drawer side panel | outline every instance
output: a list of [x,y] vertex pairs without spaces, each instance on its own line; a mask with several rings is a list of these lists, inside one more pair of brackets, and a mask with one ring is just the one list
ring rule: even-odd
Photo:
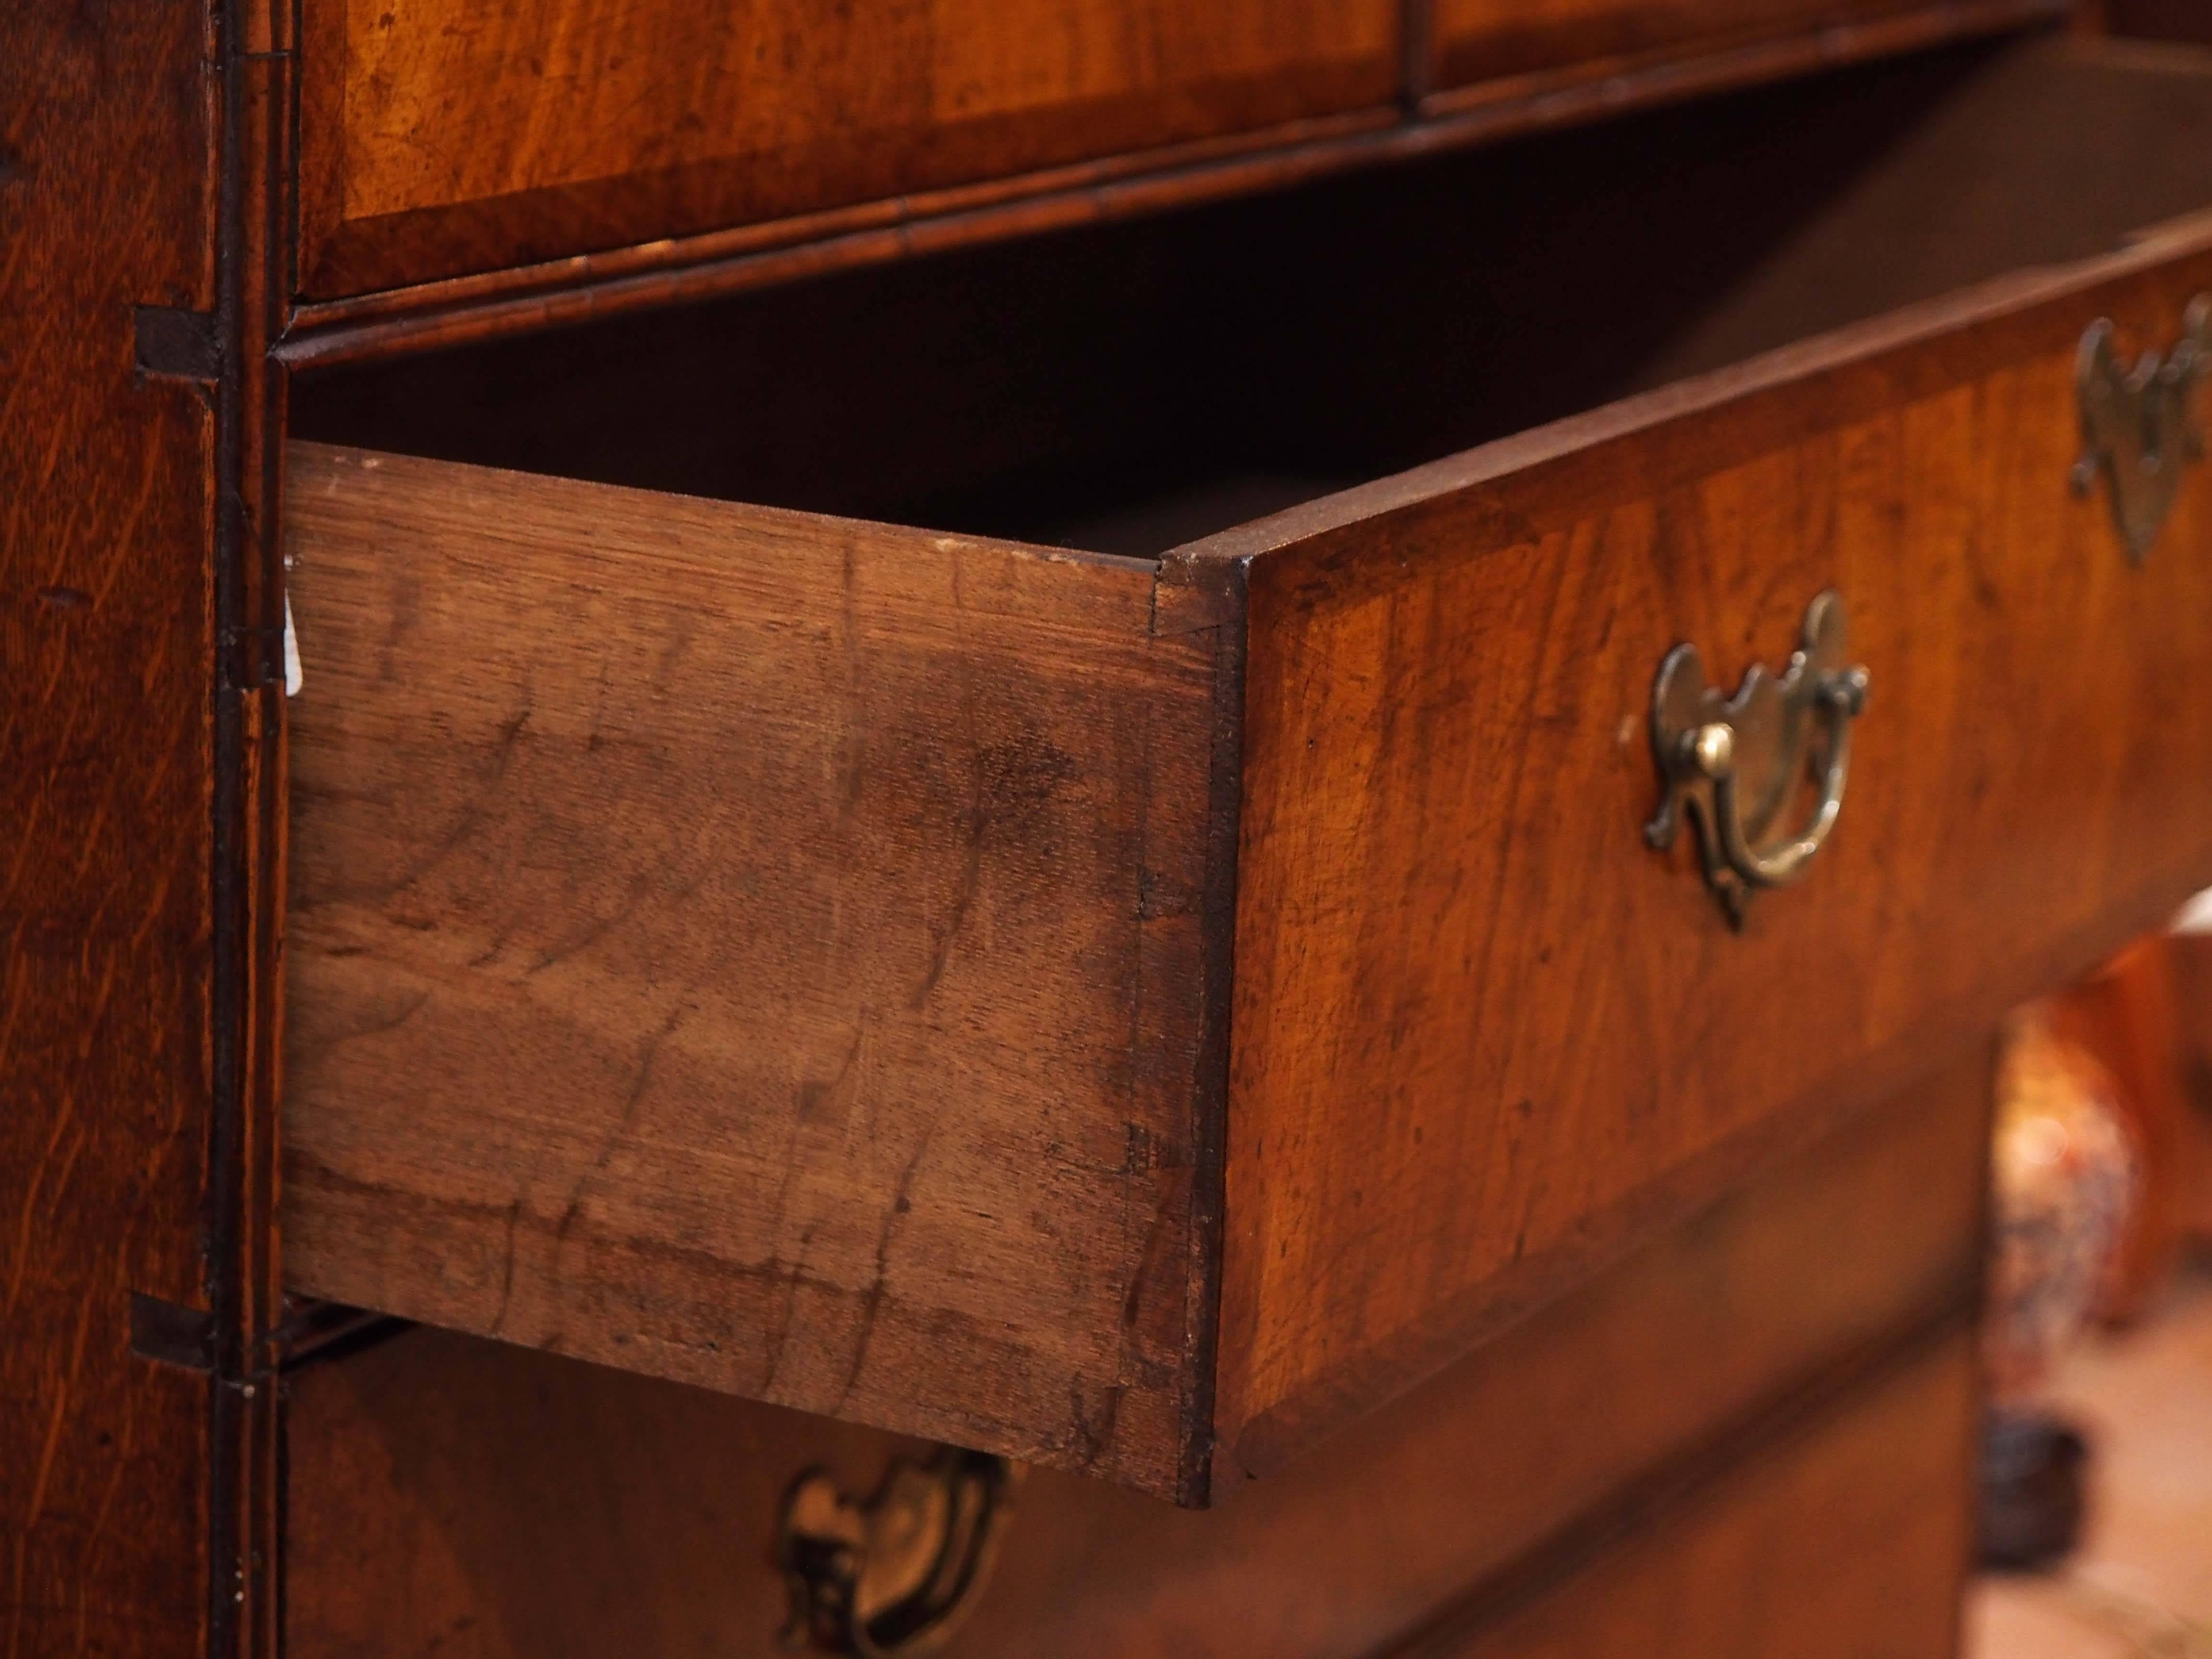
[[1211,1309],[1198,1116],[1213,629],[1154,637],[1152,568],[453,465],[295,446],[287,509],[305,685],[295,702],[284,1234],[294,1289],[460,1329],[1182,1494],[1182,1452]]

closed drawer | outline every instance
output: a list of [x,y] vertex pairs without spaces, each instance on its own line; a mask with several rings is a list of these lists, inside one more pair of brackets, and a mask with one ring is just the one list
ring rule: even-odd
[[464,0],[397,6],[365,0],[307,0],[302,21],[301,285],[310,296],[343,295],[873,202],[884,210],[854,228],[896,222],[902,197],[1186,141],[1208,140],[1366,110],[1387,121],[1398,81],[1398,8],[1394,0],[1224,0],[1197,8],[1164,0],[866,0],[834,8],[779,0],[732,9],[663,0],[566,0],[523,6]]
[[[1685,1583],[1691,1607],[1723,1614],[1753,1601],[1780,1614],[1825,1584],[1822,1629],[1852,1651],[1886,1651],[1881,1634],[1944,1627],[1966,1557],[1958,1537],[1971,1458],[1960,1364],[1948,1364],[1931,1412],[1848,1403],[1955,1326],[1973,1291],[1989,1092],[1985,1051],[1850,1124],[1273,1479],[1227,1483],[1214,1510],[1192,1514],[1072,1475],[1031,1471],[1000,1530],[994,1564],[946,1650],[960,1658],[1360,1659],[1413,1638],[1462,1639],[1563,1576],[1617,1577],[1621,1549],[1671,1549],[1746,1481],[1778,1493],[1758,1510],[1770,1532],[1756,1599]],[[473,1659],[584,1659],[607,1652],[770,1654],[787,1612],[774,1534],[784,1494],[804,1469],[824,1467],[855,1498],[872,1491],[890,1459],[927,1451],[893,1437],[496,1344],[419,1328],[380,1346],[295,1371],[289,1391],[288,1650],[305,1659],[454,1651]],[[1849,1504],[1818,1519],[1791,1509],[1802,1441],[1862,1409],[1880,1428],[1848,1435],[1862,1455],[1843,1485]]]
[[412,309],[419,286],[465,279],[444,297],[515,288],[557,290],[585,264],[650,269],[681,239],[690,263],[782,250],[836,233],[848,238],[833,258],[878,257],[908,232],[959,237],[967,216],[1013,208],[1056,219],[1130,210],[1121,186],[1163,198],[1218,192],[1227,169],[1290,177],[1588,118],[1607,111],[2064,18],[2069,0],[1229,0],[1198,8],[1161,0],[936,0],[821,9],[780,0],[730,13],[656,0],[574,0],[525,7],[462,0],[395,7],[368,0],[307,0],[299,17],[299,293],[334,317]]
[[[1926,67],[1861,76],[1856,127],[1774,125],[1768,150],[1864,143],[1867,163],[1826,210],[1706,245],[1743,216],[1728,109],[1620,128],[1603,243],[1540,225],[1502,247],[1480,204],[1589,149],[1529,148],[1310,194],[577,334],[425,358],[301,388],[306,430],[447,459],[296,447],[286,509],[307,686],[295,703],[284,1235],[299,1290],[1200,1499],[1210,1476],[1266,1472],[1573,1286],[1827,1122],[1893,1088],[2212,880],[2212,782],[2191,759],[2212,736],[2212,496],[2191,470],[2142,561],[2123,547],[2104,480],[2077,496],[2076,349],[2093,322],[2163,347],[2212,273],[2203,220],[2107,254],[2115,215],[2211,200],[2212,90],[2197,73],[2044,51],[1951,64],[1950,119],[1926,121]],[[1655,852],[1650,697],[1669,648],[1696,641],[1717,684],[1788,653],[1812,597],[1833,590],[1871,684],[1839,822],[1797,887],[1759,895],[1732,929],[1686,840]],[[1413,454],[1678,373],[1682,380],[1207,537],[1191,534]],[[1700,374],[1992,262],[2048,264]],[[721,501],[456,464],[458,456],[716,493]],[[2121,184],[2076,198],[2052,185],[2087,152]],[[2100,118],[2027,143],[2054,97]],[[2002,189],[1963,157],[2010,155]]]
[[1667,1659],[1759,1659],[1783,1653],[1810,1659],[1948,1659],[1958,1650],[1961,1582],[1972,1551],[1977,1496],[1970,1462],[1978,1405],[1974,1347],[1962,1333],[1902,1367],[1825,1422],[1814,1425],[1730,1475],[1601,1563],[1548,1587],[1501,1619],[1492,1607],[1468,1608],[1470,1629],[1449,1620],[1425,1638],[1393,1650],[1394,1659],[1547,1659],[1632,1650]]

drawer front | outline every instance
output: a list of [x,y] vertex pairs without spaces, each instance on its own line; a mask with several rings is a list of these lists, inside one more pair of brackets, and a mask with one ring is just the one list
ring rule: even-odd
[[351,294],[638,243],[899,196],[1391,102],[1397,80],[1398,9],[1393,0],[1224,0],[1197,8],[1164,0],[867,0],[838,8],[774,0],[734,9],[661,0],[572,0],[520,6],[473,0],[394,6],[381,0],[307,0],[303,45],[301,283],[310,296]]
[[[1016,1493],[991,1575],[949,1650],[964,1659],[1344,1659],[1389,1650],[1411,1633],[1459,1633],[1504,1592],[1546,1581],[1529,1564],[1584,1558],[1591,1540],[1679,1531],[1673,1518],[1625,1522],[1620,1494],[1682,1487],[1737,1455],[1771,1458],[1765,1425],[1955,1318],[1973,1292],[1989,1092],[1986,1050],[1860,1118],[1278,1477],[1226,1489],[1214,1510],[1193,1514],[1073,1476],[1033,1470]],[[911,1442],[497,1344],[418,1329],[381,1346],[299,1370],[289,1382],[289,1650],[303,1659],[456,1650],[476,1659],[554,1659],[621,1652],[769,1654],[787,1604],[770,1540],[780,1500],[800,1470],[822,1464],[859,1496]],[[1938,1437],[1887,1443],[1858,1469],[1850,1502],[1913,1505],[1899,1551],[1955,1523],[1967,1457],[1952,1389]],[[1925,1550],[1894,1583],[1917,1609],[1946,1594],[1964,1556],[1948,1547]],[[1905,1559],[1853,1531],[1849,1548],[1817,1556],[1858,1589]],[[1715,1614],[1741,1601],[1715,1591]]]
[[[2212,878],[2212,467],[2191,468],[2146,560],[2129,556],[2102,481],[2077,495],[2076,347],[2099,317],[2114,318],[2129,350],[2175,342],[2191,297],[2212,289],[2212,240],[2201,222],[2101,264],[2011,281],[1850,331],[1194,545],[1193,563],[1241,572],[1249,592],[1218,1428],[1237,1464],[1260,1469],[1539,1303],[1772,1146],[1889,1084],[2030,993],[2083,969]],[[1644,834],[1661,800],[1650,712],[1662,659],[1687,641],[1726,690],[1753,663],[1780,672],[1813,597],[1830,589],[1849,607],[1849,659],[1871,676],[1839,821],[1799,885],[1756,896],[1738,933],[1701,878],[1693,835],[1656,852]]]
[[1559,1581],[1502,1619],[1474,1608],[1475,1630],[1444,1628],[1393,1652],[1392,1659],[1552,1659],[1631,1652],[1656,1659],[1949,1659],[1958,1650],[1962,1592],[1973,1546],[1978,1379],[1972,1343],[1957,1335],[1720,1481],[1592,1568]]
[[1218,1097],[1218,1066],[1205,1060],[1206,865],[1216,629],[1174,630],[1151,566],[477,469],[295,446],[290,454],[287,543],[306,679],[292,711],[283,1226],[289,1282],[307,1293],[1176,1492],[1183,1491],[1216,1242],[1200,1095]]

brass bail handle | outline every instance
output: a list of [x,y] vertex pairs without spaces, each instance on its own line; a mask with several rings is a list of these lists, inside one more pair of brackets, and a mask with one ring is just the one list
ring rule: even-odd
[[[1695,645],[1679,644],[1664,658],[1654,684],[1650,733],[1662,792],[1658,811],[1644,831],[1648,843],[1660,851],[1671,848],[1686,815],[1694,825],[1704,875],[1733,925],[1741,928],[1752,892],[1800,880],[1827,842],[1839,820],[1849,777],[1852,727],[1865,708],[1869,678],[1863,666],[1845,664],[1846,621],[1843,599],[1832,590],[1817,595],[1805,611],[1802,644],[1778,677],[1754,665],[1732,699],[1708,683]],[[1818,800],[1802,827],[1786,830],[1780,823],[1808,769],[1818,780]]]
[[2187,307],[2181,338],[2165,354],[2148,352],[2131,366],[2124,362],[2115,346],[2115,328],[2110,319],[2100,319],[2085,332],[2077,352],[2076,380],[2082,448],[2070,477],[2075,493],[2087,496],[2101,477],[2106,486],[2114,525],[2132,561],[2139,564],[2147,557],[2173,507],[2187,467],[2205,456],[2205,439],[2195,410],[2197,383],[2212,374],[2212,295],[2199,295]]
[[1003,1458],[943,1445],[924,1459],[894,1458],[871,1497],[854,1500],[825,1469],[807,1470],[787,1492],[778,1529],[777,1553],[791,1597],[784,1645],[863,1659],[924,1654],[937,1650],[970,1610],[989,1572],[1021,1471]]

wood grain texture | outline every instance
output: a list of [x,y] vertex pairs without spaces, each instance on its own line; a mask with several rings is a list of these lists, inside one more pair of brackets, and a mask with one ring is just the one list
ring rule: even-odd
[[285,1218],[289,1280],[302,1291],[1187,1495],[1215,1251],[1206,1170],[1218,1122],[1199,1116],[1206,971],[1202,933],[1216,629],[1175,592],[1155,603],[1154,566],[295,445],[287,531],[307,686],[295,703]]
[[1979,1389],[1972,1333],[1957,1328],[1949,1339],[1771,1455],[1741,1468],[1701,1498],[1627,1541],[1612,1559],[1564,1580],[1500,1619],[1487,1601],[1425,1638],[1392,1650],[1389,1659],[1568,1659],[1632,1652],[1657,1659],[1947,1659],[1957,1650],[1963,1589],[1973,1549]]
[[[2171,330],[2209,242],[2199,223],[2090,268],[2037,271],[1310,505],[1170,559],[1170,579],[1254,580],[1275,642],[1247,677],[1218,650],[1230,715],[1250,701],[1251,742],[1222,722],[1206,786],[1226,791],[1241,759],[1265,813],[1242,854],[1199,863],[1247,879],[1237,1130],[1222,1429],[1243,1465],[1266,1468],[1570,1287],[1838,1111],[1894,1085],[2155,917],[2197,859],[2193,797],[2150,725],[2203,672],[2184,623],[2198,565],[2185,556],[2122,582],[2100,503],[2070,501],[2072,343],[2106,304],[2146,341]],[[1291,477],[1364,475],[1382,457],[1468,442],[1585,399],[2012,265],[2077,258],[2137,216],[2204,199],[2203,152],[2190,148],[2028,231],[1950,211],[1996,139],[2020,169],[1979,193],[2033,206],[2038,182],[2094,176],[2099,157],[2158,163],[2163,121],[2207,108],[2202,78],[2030,53],[1963,54],[1927,78],[1899,67],[1829,88],[1780,154],[1825,161],[1821,200],[1709,256],[1692,279],[1555,362],[1597,274],[1568,258],[1580,222],[1675,246],[1604,196],[1516,245],[1541,276],[1499,272],[1457,240],[1402,240],[1463,185],[1475,157],[1340,221],[1380,180],[1334,185],[1318,217],[1255,204],[1175,243],[1127,233],[836,283],[333,381],[320,416],[370,447],[415,440],[440,455],[1046,539],[1090,535],[1083,502],[1259,463]],[[1752,941],[1728,941],[1696,880],[1640,847],[1653,786],[1640,722],[1652,671],[1678,628],[1738,668],[1786,652],[1809,594],[1839,573],[1865,590],[1890,662],[1875,691],[1887,781],[1858,781],[1844,839],[1872,811],[1905,826],[1848,873],[1849,896],[1770,900]],[[1365,323],[1270,368],[1273,343],[1328,333],[1319,313],[1248,274],[1285,267],[1314,222],[1366,228],[1370,262],[1326,268]],[[1651,117],[1707,161],[1668,199],[1701,231],[1723,223],[1747,173],[1728,163],[1751,117],[1796,95],[1770,90],[1720,124]],[[402,1261],[412,1177],[341,1201],[408,1295],[444,1272],[444,1255]],[[474,672],[457,648],[417,653],[404,684],[356,670],[348,704],[397,710]],[[2087,161],[2014,139],[2055,90],[2099,119]],[[580,801],[544,863],[590,866],[623,817]],[[620,902],[587,880],[548,887],[540,933],[592,926]],[[1484,327],[1430,334],[1473,294],[1541,330],[1502,357]],[[508,481],[520,518],[534,492],[650,522],[666,502]],[[397,586],[343,621],[351,661],[406,611]],[[2140,647],[2053,678],[2074,622]],[[1195,1346],[1176,1351],[1191,1377],[1184,1453],[1200,1448],[1208,1366]],[[566,612],[530,611],[507,628],[553,665]],[[921,683],[886,685],[858,727],[895,730]],[[709,816],[738,810],[751,773],[690,784]],[[1871,84],[1889,88],[1867,125],[1838,137],[1836,106]],[[1075,1342],[1107,1340],[1096,1299],[1063,1304]],[[1062,459],[1079,475],[1060,505],[1022,492]],[[1528,152],[1607,167],[1595,132]],[[498,1301],[480,1267],[472,1312],[436,1316],[489,1329]],[[436,921],[477,901],[434,886],[417,919]],[[1178,380],[1182,341],[1234,344]],[[319,1096],[327,1139],[354,1109],[335,1087]],[[326,509],[343,538],[379,534],[344,503]],[[944,398],[945,342],[960,343],[959,398]],[[388,836],[386,816],[360,805],[349,835]],[[414,1027],[386,1039],[386,1073],[402,1070]],[[868,531],[887,547],[930,547],[921,532]],[[2015,635],[2037,655],[2034,672],[2000,659]],[[1720,1025],[1759,1035],[1707,1059]],[[2204,522],[2196,503],[2173,526],[2185,548]],[[473,1225],[502,1237],[507,1196]],[[790,601],[828,630],[832,601]],[[454,1048],[473,1079],[501,1059]],[[2084,774],[2063,746],[2114,757]],[[893,802],[853,808],[871,835]],[[1448,371],[1396,372],[1425,350]],[[360,1141],[358,1179],[385,1142]]]
[[788,0],[707,9],[662,0],[569,0],[549,7],[467,0],[395,8],[376,0],[315,0],[306,10],[301,285],[313,295],[352,293],[858,203],[1390,102],[1397,79],[1397,7],[1389,0],[1226,0],[1199,9],[1155,0],[929,0],[921,5],[875,0],[830,10]]
[[0,16],[0,1655],[182,1659],[200,1653],[209,1621],[209,1391],[206,1377],[131,1354],[133,1293],[204,1311],[209,1304],[201,1236],[210,1121],[210,869],[213,621],[209,583],[216,452],[206,388],[141,374],[133,363],[135,307],[212,308],[214,207],[208,20],[192,7],[120,0],[100,9],[10,5]]
[[1881,15],[1857,24],[1632,62],[1597,59],[1548,75],[1484,82],[1425,96],[1410,118],[1391,107],[1368,108],[950,187],[680,236],[302,304],[278,355],[288,363],[321,366],[397,355],[722,295],[823,274],[1265,192],[1340,173],[1599,121],[1839,65],[1899,56],[2048,22],[2064,0],[1953,0],[1936,9]]
[[[2185,758],[2212,738],[2212,472],[2191,479],[2149,564],[2130,568],[2100,501],[2073,498],[2075,342],[2092,319],[2113,314],[2131,342],[2166,343],[2190,295],[2212,286],[2212,236],[2202,222],[2106,262],[2026,277],[1887,319],[1232,532],[1177,556],[1249,562],[1250,604],[1218,1433],[1234,1461],[1261,1469],[1518,1316],[1784,1136],[1893,1081],[2027,995],[2081,972],[2212,875],[2212,780]],[[1832,586],[1848,599],[1856,658],[1874,679],[1841,828],[1802,889],[1761,896],[1744,936],[1729,933],[1683,845],[1663,859],[1640,836],[1656,800],[1645,721],[1652,675],[1674,642],[1694,640],[1729,686],[1754,660],[1779,665],[1811,595]]]
[[[1741,1423],[1822,1384],[1857,1353],[1893,1349],[1899,1332],[1958,1311],[1977,1282],[1990,1093],[1986,1047],[1755,1180],[1686,1225],[1274,1479],[1227,1486],[1212,1511],[1192,1515],[1082,1478],[1036,1471],[1022,1488],[997,1573],[952,1650],[965,1659],[1327,1659],[1384,1648],[1474,1589],[1526,1581],[1528,1559],[1589,1517],[1613,1515],[1659,1470],[1704,1471],[1737,1451]],[[899,1443],[883,1435],[507,1347],[422,1330],[292,1377],[290,1651],[300,1659],[592,1659],[617,1649],[671,1655],[769,1653],[784,1594],[763,1544],[768,1520],[793,1474],[822,1462],[863,1491]]]

